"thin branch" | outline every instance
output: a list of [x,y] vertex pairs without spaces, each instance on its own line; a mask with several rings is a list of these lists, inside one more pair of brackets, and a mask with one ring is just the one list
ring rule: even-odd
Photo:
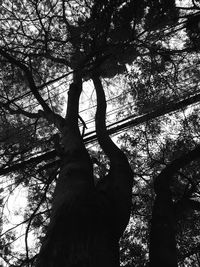
[[33,78],[32,74],[26,65],[25,65],[18,60],[14,58],[14,57],[10,55],[6,52],[4,50],[0,49],[0,55],[1,55],[6,58],[9,62],[20,68],[24,73],[25,74],[31,90],[35,97],[43,108],[45,112],[52,112],[51,110],[39,93],[34,81]]
[[31,72],[26,65],[25,65],[6,52],[4,50],[0,49],[0,55],[1,55],[6,58],[9,62],[20,68],[24,73],[27,80],[29,84],[29,86],[33,94],[37,100],[44,110],[44,112],[42,111],[39,112],[39,115],[44,117],[49,121],[53,123],[61,131],[62,131],[63,125],[65,122],[64,118],[63,118],[59,115],[53,112],[41,96],[35,83]]
[[82,138],[83,137],[85,133],[85,129],[88,129],[86,124],[82,117],[79,115],[79,118],[83,126],[82,134]]
[[0,102],[0,106],[7,110],[8,110],[11,115],[16,114],[21,114],[29,118],[34,118],[38,119],[42,117],[37,113],[34,113],[28,112],[24,110],[21,108],[16,104],[14,105],[18,108],[16,109],[12,109],[9,105],[8,103],[4,103]]

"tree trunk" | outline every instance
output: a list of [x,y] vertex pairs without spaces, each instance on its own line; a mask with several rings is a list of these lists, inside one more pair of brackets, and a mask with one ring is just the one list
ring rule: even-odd
[[[119,267],[119,240],[128,222],[130,214],[131,198],[132,172],[125,156],[122,152],[111,143],[111,149],[114,156],[118,155],[115,160],[111,159],[111,171],[106,180],[111,181],[106,188],[101,186],[95,187],[93,173],[93,167],[88,153],[84,145],[78,126],[78,108],[79,98],[81,91],[81,80],[76,78],[69,90],[66,124],[62,130],[62,143],[63,147],[62,164],[53,199],[52,212],[49,226],[36,262],[36,267]],[[105,130],[102,135],[110,142],[107,132]],[[105,146],[103,140],[101,140],[101,146]],[[105,112],[101,114],[105,117]]]
[[[199,158],[200,154],[200,147],[196,146],[194,149],[184,154],[178,158],[172,161],[156,178],[154,182],[154,189],[156,196],[153,207],[151,227],[150,234],[150,248],[149,253],[150,263],[150,267],[155,267],[159,266],[166,267],[177,267],[178,265],[177,261],[176,240],[175,232],[176,227],[176,223],[177,217],[181,216],[181,213],[186,212],[189,210],[199,210],[199,204],[195,201],[191,199],[190,190],[186,195],[184,194],[181,199],[177,202],[173,204],[170,186],[173,175],[181,168],[182,168],[193,161]],[[196,190],[193,187],[192,190]]]
[[166,189],[166,191],[156,195],[153,207],[151,226],[150,239],[150,256],[149,254],[150,262],[150,267],[155,267],[159,266],[166,267],[178,267],[177,260],[176,246],[175,233],[175,224],[173,206],[170,191]]
[[[75,267],[98,267],[102,266],[109,267],[119,267],[118,241],[113,230],[112,224],[114,223],[114,219],[112,216],[112,209],[110,203],[99,194],[94,187],[86,187],[84,183],[79,184],[75,182],[71,185],[70,183],[67,185],[61,182],[59,184],[55,192],[54,199],[57,202],[56,209],[52,212],[51,221],[48,232],[42,247],[37,267]],[[68,167],[64,166],[59,179],[61,180],[66,178],[65,173],[69,171]],[[77,177],[73,177],[75,180],[79,175],[77,172]]]

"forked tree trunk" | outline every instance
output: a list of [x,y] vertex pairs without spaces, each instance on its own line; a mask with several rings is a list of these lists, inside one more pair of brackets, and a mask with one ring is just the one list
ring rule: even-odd
[[[116,182],[117,191],[114,190],[115,199],[112,198],[112,194],[108,194],[110,189],[112,193],[112,188],[110,187],[103,191],[96,188],[94,184],[92,164],[88,153],[83,143],[78,126],[78,104],[81,91],[81,79],[76,79],[70,87],[69,92],[66,124],[62,129],[64,151],[62,159],[62,164],[54,195],[52,211],[49,227],[36,263],[36,267],[119,267],[119,249],[118,245],[119,239],[125,228],[130,215],[131,189],[130,187],[124,203],[120,203],[120,197],[123,200],[125,192],[120,196],[121,191]],[[125,159],[126,163],[126,167],[120,173],[122,179],[122,172],[128,169],[129,179],[132,179],[132,173],[128,164],[127,159]],[[121,207],[125,202],[129,206]],[[119,202],[119,214],[117,211]],[[132,186],[130,180],[128,185]],[[116,179],[111,176],[112,180]],[[118,191],[119,195],[115,195]],[[126,176],[124,182],[126,183]],[[117,158],[119,164],[119,158]]]

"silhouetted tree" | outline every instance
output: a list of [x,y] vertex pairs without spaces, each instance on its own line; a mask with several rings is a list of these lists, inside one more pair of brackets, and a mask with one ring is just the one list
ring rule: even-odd
[[[175,1],[144,0],[140,1],[109,0],[99,1],[90,0],[78,1],[50,0],[12,1],[6,0],[1,3],[0,18],[0,58],[1,78],[0,101],[0,116],[1,163],[0,174],[4,176],[5,187],[12,191],[12,184],[16,187],[24,186],[28,191],[28,206],[25,212],[24,221],[27,225],[25,233],[25,254],[11,258],[12,242],[15,238],[12,231],[2,240],[7,244],[2,255],[6,261],[17,266],[103,266],[116,267],[120,265],[119,256],[119,241],[128,223],[131,212],[133,175],[139,191],[138,196],[133,198],[132,215],[134,219],[134,211],[141,210],[144,202],[149,208],[152,196],[148,197],[148,201],[143,202],[141,191],[152,192],[152,180],[145,190],[138,177],[148,176],[149,180],[154,177],[155,197],[153,208],[150,248],[150,264],[167,264],[166,257],[169,261],[167,266],[177,266],[174,217],[173,212],[174,206],[176,195],[170,187],[173,171],[168,173],[169,166],[163,170],[158,162],[152,160],[151,155],[158,156],[162,155],[161,143],[156,154],[156,138],[163,137],[160,117],[188,106],[199,101],[198,80],[198,27],[199,7],[196,1],[177,7]],[[104,169],[110,165],[109,172],[98,180],[94,176],[93,165],[101,164],[94,157],[99,155],[96,151],[91,152],[85,144],[93,139],[84,135],[86,125],[79,113],[80,97],[84,85],[89,80],[93,81],[97,100],[95,123],[96,138],[108,161],[103,164]],[[105,93],[106,83],[118,78],[124,81],[122,97],[117,100],[123,104],[130,96],[135,105],[134,115],[132,105],[119,113],[122,118],[119,125],[108,130],[106,126],[106,102]],[[144,130],[135,128],[135,133],[121,138],[122,148],[118,148],[108,135],[121,129],[142,123],[148,127]],[[30,230],[39,229],[37,245],[43,243],[39,253],[29,246],[28,237]],[[183,138],[190,144],[182,149],[177,148],[170,143],[169,148],[182,153],[183,157],[193,146],[192,133],[190,138]],[[68,91],[66,116],[62,114],[62,100],[59,95],[61,90]],[[167,152],[165,160],[173,165],[177,156]],[[146,258],[147,251],[139,245],[134,246],[135,252],[142,251]],[[130,115],[130,120],[127,124],[123,123],[124,116]],[[148,133],[154,142],[150,151]],[[139,155],[143,150],[143,155],[138,156],[134,149],[137,145]],[[127,155],[133,167],[133,173],[128,162]],[[128,146],[123,147],[123,143],[129,143],[132,152]],[[157,235],[165,229],[165,235]],[[173,39],[180,39],[175,45]],[[184,80],[182,76],[192,76]],[[165,135],[164,139],[167,148],[167,139]],[[146,227],[149,218],[145,218]],[[79,127],[83,128],[82,135]],[[135,233],[138,238],[142,235]],[[42,240],[41,234],[46,235]]]

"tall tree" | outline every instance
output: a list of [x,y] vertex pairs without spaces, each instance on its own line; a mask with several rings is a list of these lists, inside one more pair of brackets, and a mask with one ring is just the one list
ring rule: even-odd
[[[105,122],[106,112],[106,101],[104,93],[103,78],[109,81],[119,76],[125,80],[128,76],[131,89],[130,94],[134,99],[137,109],[135,115],[139,117],[130,123],[134,125],[145,122],[199,101],[197,75],[191,65],[198,66],[196,41],[198,41],[198,17],[199,7],[196,1],[177,7],[174,1],[127,1],[119,0],[91,1],[58,0],[44,1],[37,0],[12,2],[8,0],[1,3],[0,17],[1,23],[0,33],[1,37],[0,46],[1,88],[0,96],[1,120],[1,174],[5,175],[6,185],[25,186],[29,191],[29,208],[25,215],[26,228],[25,239],[26,253],[24,259],[14,260],[8,257],[14,263],[29,266],[34,265],[39,266],[119,266],[119,240],[128,222],[131,210],[131,198],[133,175],[127,159],[123,151],[118,148],[109,137]],[[97,97],[97,108],[95,122],[96,136],[100,145],[110,162],[110,169],[107,175],[96,184],[93,172],[93,163],[80,133],[78,120],[85,126],[83,119],[79,115],[79,100],[83,84],[92,79]],[[46,231],[46,236],[42,242],[42,247],[37,258],[28,245],[28,231],[39,225],[41,232]],[[68,91],[66,116],[61,114],[59,90]],[[155,206],[162,204],[162,199],[167,197],[170,207],[171,200],[168,193],[157,191]],[[189,82],[181,80],[182,73],[186,73],[185,66],[189,66],[194,79]],[[131,159],[136,177],[140,168],[136,156]],[[174,44],[173,40],[182,34],[182,40]],[[127,67],[132,68],[128,75],[123,77]],[[117,125],[111,133],[123,126]],[[129,95],[124,87],[125,98]],[[162,180],[162,171],[157,180]],[[187,90],[183,90],[183,84],[187,86]],[[12,240],[12,234],[6,238]],[[49,226],[46,219],[50,218]],[[158,247],[159,241],[153,249]],[[52,206],[51,212],[48,205]],[[7,251],[12,248],[8,246]]]
[[191,195],[186,190],[179,202],[173,203],[172,192],[170,186],[173,175],[181,168],[200,157],[200,153],[199,146],[193,150],[185,154],[181,158],[176,159],[163,170],[156,178],[154,182],[154,187],[156,196],[153,208],[152,221],[150,241],[150,266],[159,266],[157,265],[177,267],[178,263],[176,245],[176,237],[175,239],[177,225],[176,224],[176,216],[179,216],[182,211],[187,212],[188,205],[191,205],[190,209],[195,208],[195,204],[199,209],[199,202],[195,202],[194,200],[190,200]]

